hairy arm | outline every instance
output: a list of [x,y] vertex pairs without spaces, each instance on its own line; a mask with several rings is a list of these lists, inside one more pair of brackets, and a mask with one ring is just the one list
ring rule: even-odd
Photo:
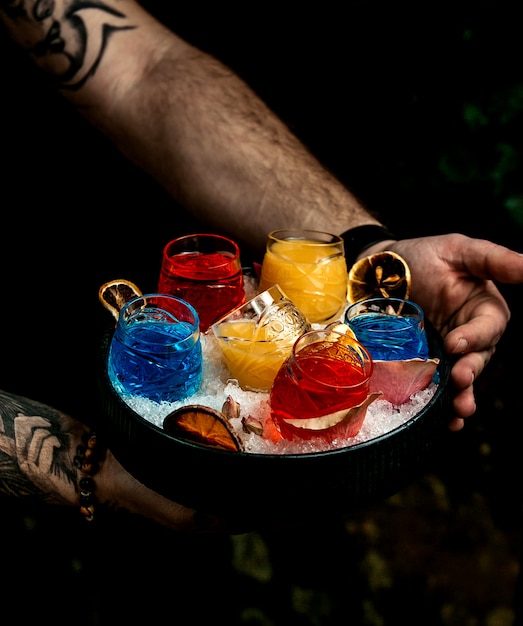
[[300,142],[239,77],[214,58],[193,47],[158,22],[132,0],[109,0],[101,3],[70,1],[60,8],[47,3],[47,12],[39,17],[33,0],[19,0],[17,12],[4,7],[2,14],[12,36],[27,49],[38,65],[55,79],[63,93],[91,122],[108,135],[124,154],[153,177],[187,209],[212,226],[223,229],[258,252],[263,250],[267,231],[295,226],[341,232],[360,224],[377,222],[339,182],[325,170]]
[[[239,77],[217,60],[195,48],[162,25],[132,0],[0,0],[0,15],[10,34],[55,82],[64,95],[129,158],[158,181],[173,197],[211,228],[223,230],[256,254],[262,254],[267,233],[275,228],[300,227],[340,233],[360,225],[380,223],[315,158]],[[509,319],[507,306],[493,282],[507,280],[506,264],[516,268],[508,282],[523,281],[522,257],[513,252],[493,246],[491,251],[500,262],[485,271],[483,242],[464,240],[454,235],[442,235],[429,241],[434,254],[428,267],[425,239],[383,243],[367,250],[367,254],[388,246],[402,254],[411,266],[413,278],[412,295],[446,339],[447,350],[458,357],[451,375],[457,390],[454,401],[459,424],[476,410],[472,385],[488,362]],[[439,284],[425,289],[423,278],[433,271]],[[447,285],[453,283],[458,287],[450,292]]]

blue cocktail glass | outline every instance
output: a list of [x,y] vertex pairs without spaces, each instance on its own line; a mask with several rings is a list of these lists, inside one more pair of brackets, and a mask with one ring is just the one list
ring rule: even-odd
[[136,395],[145,397],[158,402],[166,401],[171,402],[184,399],[195,393],[200,386],[202,373],[202,351],[201,347],[198,314],[190,304],[179,298],[163,294],[147,294],[133,298],[122,307],[110,347],[107,364],[109,377],[119,395]]
[[420,306],[411,301],[397,298],[371,298],[350,305],[345,314],[345,323],[352,329],[360,343],[365,346],[374,360],[407,360],[417,358],[425,359],[429,358],[429,353],[424,323],[424,313]]

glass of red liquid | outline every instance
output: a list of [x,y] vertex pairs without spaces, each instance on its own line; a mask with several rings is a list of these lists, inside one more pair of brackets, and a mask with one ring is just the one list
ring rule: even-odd
[[232,240],[220,235],[198,233],[180,237],[168,242],[164,248],[158,288],[159,292],[176,296],[189,302],[196,310],[200,319],[200,329],[203,333],[222,316],[245,302],[245,295],[243,275],[240,259],[240,251],[238,245]]
[[363,423],[368,405],[378,396],[370,394],[370,380],[373,370],[373,362],[367,350],[353,337],[327,329],[314,330],[304,334],[294,344],[291,355],[280,368],[273,383],[270,395],[271,417],[284,438],[289,440],[321,438],[329,442],[342,438],[353,437],[358,433]]

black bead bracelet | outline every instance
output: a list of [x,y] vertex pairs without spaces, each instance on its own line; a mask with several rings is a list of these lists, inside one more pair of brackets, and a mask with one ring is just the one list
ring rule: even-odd
[[103,457],[98,448],[97,443],[97,437],[95,432],[86,435],[86,443],[77,447],[77,451],[75,459],[75,463],[80,472],[80,477],[78,481],[80,512],[86,521],[92,521],[95,516],[95,508],[96,502],[94,477],[99,467],[99,463]]

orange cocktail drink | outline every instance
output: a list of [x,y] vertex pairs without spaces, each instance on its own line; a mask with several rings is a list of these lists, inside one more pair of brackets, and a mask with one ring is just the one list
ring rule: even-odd
[[242,388],[260,391],[268,391],[282,363],[289,355],[296,339],[311,328],[305,317],[276,285],[259,294],[221,319],[213,325],[212,329],[222,353],[224,361],[233,377],[237,379]]
[[344,252],[343,240],[338,236],[319,231],[290,229],[269,232],[260,278],[260,289],[265,289],[274,284],[279,284],[286,294],[305,315],[311,323],[323,323],[339,314],[347,302],[347,270]]

